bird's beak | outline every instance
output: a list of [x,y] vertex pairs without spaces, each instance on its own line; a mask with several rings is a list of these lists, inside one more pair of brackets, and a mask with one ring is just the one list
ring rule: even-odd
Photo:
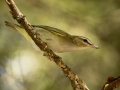
[[95,45],[93,45],[92,48],[99,49],[99,47]]

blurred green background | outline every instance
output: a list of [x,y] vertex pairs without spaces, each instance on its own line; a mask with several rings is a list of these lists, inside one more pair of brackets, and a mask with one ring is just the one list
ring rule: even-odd
[[[90,39],[92,42],[100,47],[100,49],[91,49],[62,53],[55,53],[62,57],[64,62],[84,81],[91,90],[100,90],[106,81],[109,76],[118,77],[120,74],[120,0],[14,0],[20,10],[26,16],[28,21],[32,24],[37,25],[41,24],[50,26],[58,28],[64,30],[70,34],[84,36]],[[50,61],[45,57],[43,56],[43,52],[35,50],[29,42],[21,35],[16,31],[9,28],[4,25],[4,21],[6,20],[17,23],[11,16],[10,11],[7,5],[4,0],[0,0],[0,58],[0,90],[72,90],[71,84],[68,78],[65,77],[63,73],[60,69],[54,62]],[[120,90],[119,88],[115,90]]]

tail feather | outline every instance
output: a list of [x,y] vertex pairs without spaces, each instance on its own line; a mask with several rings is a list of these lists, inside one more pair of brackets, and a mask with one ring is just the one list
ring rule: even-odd
[[30,37],[24,29],[24,28],[16,24],[12,23],[8,21],[5,21],[5,25],[12,28],[16,30],[24,36],[27,40],[31,42],[32,39]]
[[33,47],[38,51],[39,49],[35,44],[34,42],[28,34],[24,29],[24,28],[16,24],[12,23],[8,21],[5,21],[5,25],[12,28],[16,30],[24,36],[28,41],[32,43]]
[[12,23],[8,21],[5,21],[5,25],[12,28],[17,30],[17,28],[22,28],[22,27],[16,24]]

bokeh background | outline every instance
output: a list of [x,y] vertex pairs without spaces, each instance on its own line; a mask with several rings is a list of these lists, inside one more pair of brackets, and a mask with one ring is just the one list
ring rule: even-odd
[[[92,42],[100,47],[100,49],[89,49],[85,50],[68,52],[64,53],[55,53],[62,57],[64,62],[84,81],[91,90],[100,90],[106,81],[109,76],[118,77],[120,74],[120,0],[14,0],[21,11],[27,18],[30,23],[40,25],[38,24],[46,25],[58,28],[64,30],[70,34],[84,36],[90,39]],[[68,78],[67,79],[60,69],[54,62],[50,61],[45,57],[43,56],[43,52],[35,50],[32,46],[21,34],[16,31],[9,28],[4,25],[4,21],[6,20],[17,23],[12,18],[7,5],[4,0],[0,0],[0,90],[72,90],[71,84]],[[115,90],[120,90],[119,88]]]

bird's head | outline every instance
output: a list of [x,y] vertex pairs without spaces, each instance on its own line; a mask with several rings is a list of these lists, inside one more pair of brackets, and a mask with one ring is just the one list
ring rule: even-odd
[[73,43],[79,47],[80,47],[80,49],[93,48],[98,49],[99,47],[93,44],[88,38],[81,36],[73,36]]

